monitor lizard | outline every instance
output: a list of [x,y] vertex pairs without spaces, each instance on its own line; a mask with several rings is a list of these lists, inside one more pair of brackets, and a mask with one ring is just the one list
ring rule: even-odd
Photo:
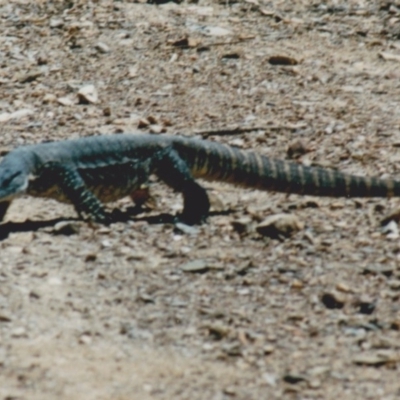
[[135,193],[154,174],[167,185],[183,195],[184,204],[180,219],[189,224],[201,223],[208,215],[210,204],[206,190],[196,182],[196,178],[225,182],[244,187],[272,191],[307,195],[341,197],[385,197],[400,196],[400,181],[375,177],[364,177],[346,174],[336,170],[302,165],[295,162],[274,159],[252,152],[207,140],[171,135],[131,134],[102,135],[22,146],[9,152],[0,163],[0,221],[3,219],[12,199],[25,194],[38,197],[50,198],[72,204],[81,218],[100,223],[108,223],[109,217],[102,205]]

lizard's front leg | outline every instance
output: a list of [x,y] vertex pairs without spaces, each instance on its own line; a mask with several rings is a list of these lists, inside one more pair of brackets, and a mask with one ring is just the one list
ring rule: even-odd
[[61,164],[61,163],[52,162],[44,165],[44,166],[40,172],[40,178],[57,185],[72,204],[80,217],[86,220],[101,223],[105,223],[109,222],[105,211],[102,204],[99,200],[86,186],[84,181],[78,171],[71,166]]
[[184,161],[173,148],[167,148],[156,155],[155,166],[155,172],[157,176],[169,186],[183,195],[184,199],[184,208],[181,217],[183,221],[189,224],[195,224],[203,222],[208,215],[210,204],[206,190],[194,180],[188,167]]

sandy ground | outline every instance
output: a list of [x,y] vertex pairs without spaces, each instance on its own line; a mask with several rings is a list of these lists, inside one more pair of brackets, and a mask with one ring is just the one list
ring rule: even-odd
[[[400,249],[397,223],[382,230],[380,220],[400,206],[399,200],[324,199],[238,189],[227,185],[206,183],[217,210],[204,225],[189,229],[177,226],[158,216],[175,214],[181,207],[181,198],[156,181],[151,188],[158,207],[111,226],[95,229],[78,220],[72,207],[49,200],[22,198],[14,201],[0,230],[0,399],[8,399],[337,399],[397,399],[400,395]],[[229,0],[153,4],[141,2],[99,1],[0,1],[0,150],[2,154],[18,145],[101,133],[146,132],[201,136],[283,159],[294,149],[300,149],[298,161],[308,165],[322,165],[361,175],[400,176],[400,3],[396,1],[297,1]],[[302,227],[290,237],[274,239],[258,234],[252,227],[271,215],[290,212]],[[125,210],[131,204],[126,198],[113,206]]]

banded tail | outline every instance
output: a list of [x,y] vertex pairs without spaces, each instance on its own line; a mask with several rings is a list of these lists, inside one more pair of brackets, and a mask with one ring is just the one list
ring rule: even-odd
[[400,182],[392,179],[381,179],[377,177],[365,177],[346,174],[335,170],[316,167],[309,167],[293,162],[268,158],[251,151],[246,151],[225,145],[209,141],[196,141],[192,139],[189,141],[185,140],[173,143],[178,149],[179,153],[189,166],[194,177],[214,181],[220,181],[230,183],[244,187],[288,193],[308,195],[336,197],[387,197],[400,196]]

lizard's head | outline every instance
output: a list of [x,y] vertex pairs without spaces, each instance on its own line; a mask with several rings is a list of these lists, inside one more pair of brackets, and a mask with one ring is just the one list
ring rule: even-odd
[[9,154],[4,157],[0,164],[0,202],[13,199],[13,198],[17,197],[25,192],[28,186],[28,181],[29,177],[25,167],[26,167],[23,158],[16,157],[18,154]]

